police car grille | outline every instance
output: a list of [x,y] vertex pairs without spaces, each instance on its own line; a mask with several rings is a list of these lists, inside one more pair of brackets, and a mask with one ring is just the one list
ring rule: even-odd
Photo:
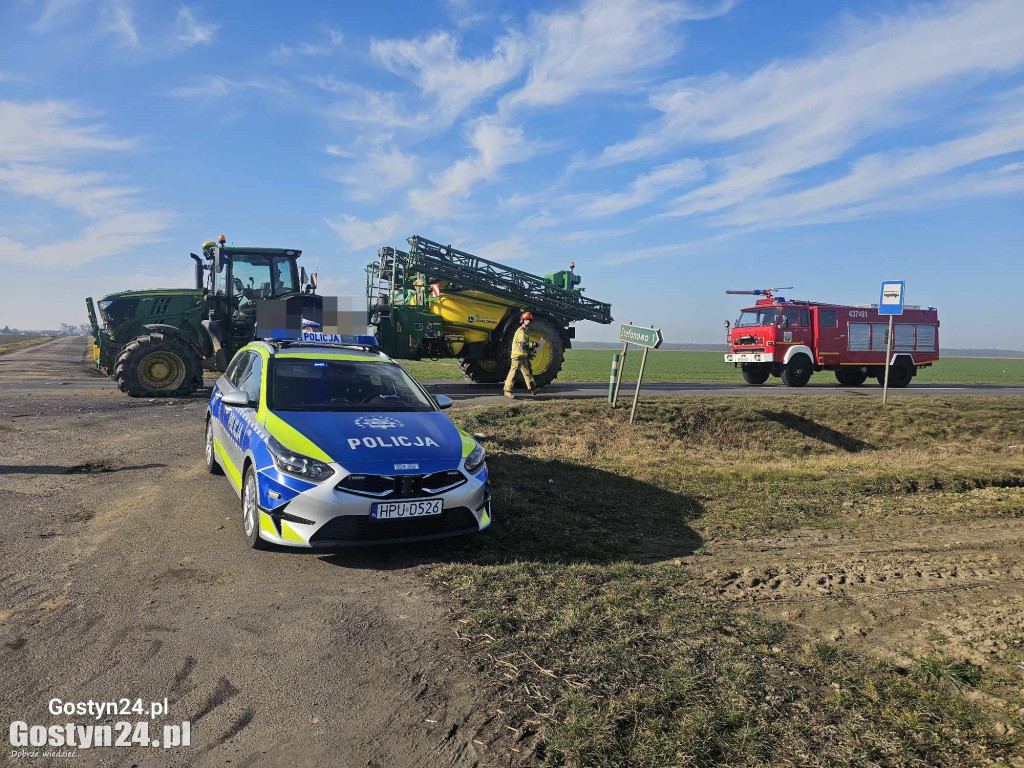
[[411,519],[371,520],[368,515],[352,515],[335,517],[320,528],[310,539],[310,544],[327,544],[333,542],[360,542],[436,536],[449,534],[466,533],[478,530],[479,526],[473,513],[466,507],[447,508],[439,515]]
[[449,470],[426,475],[405,475],[391,476],[385,475],[351,474],[342,479],[337,485],[336,489],[359,495],[382,499],[418,498],[439,494],[453,489],[467,482],[465,476],[458,470]]

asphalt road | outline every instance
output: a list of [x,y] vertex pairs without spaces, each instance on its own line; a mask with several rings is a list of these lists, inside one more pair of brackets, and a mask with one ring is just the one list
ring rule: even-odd
[[[440,557],[459,558],[458,542],[324,554],[249,551],[242,535],[238,498],[224,478],[207,475],[202,459],[204,397],[152,401],[123,397],[103,378],[81,368],[83,341],[72,337],[0,357],[0,656],[0,721],[48,726],[83,719],[49,714],[48,701],[169,700],[169,714],[155,725],[191,721],[192,747],[169,750],[137,747],[80,750],[72,765],[388,766],[447,766],[506,765],[513,756],[510,732],[493,719],[488,693],[460,650],[442,606],[415,573],[417,566]],[[133,716],[104,718],[100,723],[140,719]]]

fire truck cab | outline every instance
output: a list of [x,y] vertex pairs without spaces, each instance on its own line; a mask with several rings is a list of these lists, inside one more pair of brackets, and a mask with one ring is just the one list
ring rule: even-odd
[[[763,385],[770,376],[780,377],[790,387],[803,387],[815,371],[832,370],[840,386],[859,386],[869,378],[884,382],[888,337],[889,317],[879,315],[877,305],[850,306],[808,301],[789,301],[767,290],[727,292],[764,296],[754,306],[743,309],[735,324],[725,323],[729,350],[724,361],[740,367],[744,379],[748,385]],[[895,387],[906,387],[921,368],[931,366],[939,359],[939,323],[935,307],[905,306],[903,315],[895,317],[888,385]]]

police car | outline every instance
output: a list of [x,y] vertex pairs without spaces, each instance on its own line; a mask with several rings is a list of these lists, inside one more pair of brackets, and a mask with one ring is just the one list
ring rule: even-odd
[[440,538],[483,530],[491,523],[489,482],[483,447],[441,412],[453,404],[447,396],[432,397],[399,365],[378,350],[373,336],[339,336],[303,332],[300,340],[258,340],[240,349],[213,389],[206,414],[206,464],[212,474],[225,474],[241,500],[243,532],[252,548],[265,542],[304,548],[333,547],[365,543],[389,543]]

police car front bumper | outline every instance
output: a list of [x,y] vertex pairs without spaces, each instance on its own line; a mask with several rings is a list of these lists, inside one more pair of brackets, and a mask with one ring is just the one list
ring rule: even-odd
[[773,353],[765,352],[763,353],[726,353],[724,356],[725,362],[730,363],[774,363]]
[[337,465],[333,465],[336,471],[334,477],[299,494],[286,503],[272,510],[260,509],[260,534],[262,539],[279,545],[309,548],[327,548],[422,541],[472,533],[486,528],[491,523],[491,506],[487,468],[471,474],[460,468],[467,481],[458,487],[439,494],[420,496],[416,499],[442,499],[443,508],[442,514],[402,519],[376,520],[370,517],[372,505],[394,499],[376,499],[341,490],[336,487],[347,472]]

